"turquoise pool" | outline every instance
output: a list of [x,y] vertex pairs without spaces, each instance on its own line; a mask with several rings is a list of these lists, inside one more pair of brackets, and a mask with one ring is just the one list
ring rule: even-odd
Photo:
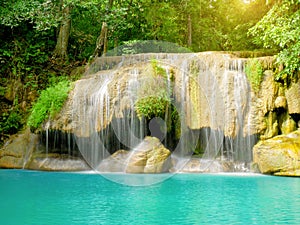
[[[52,225],[57,224],[137,224],[300,224],[300,179],[279,177],[246,175],[218,175],[196,174],[178,174],[170,177],[163,182],[147,186],[134,186],[122,185],[111,181],[97,174],[43,172],[20,170],[0,170],[0,223],[5,225],[24,224]],[[116,179],[146,179],[151,179],[161,175],[124,175],[116,174]]]

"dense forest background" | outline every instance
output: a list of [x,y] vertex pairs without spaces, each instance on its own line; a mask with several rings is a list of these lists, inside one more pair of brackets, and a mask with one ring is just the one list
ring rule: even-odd
[[43,90],[62,80],[75,80],[82,72],[82,68],[96,57],[104,54],[108,51],[119,46],[127,46],[121,54],[136,53],[130,47],[142,40],[154,40],[171,42],[195,52],[204,51],[250,51],[276,54],[279,70],[277,76],[273,79],[283,79],[298,72],[300,63],[300,0],[151,0],[3,0],[0,9],[0,146],[8,136],[17,132],[24,127],[32,105]]

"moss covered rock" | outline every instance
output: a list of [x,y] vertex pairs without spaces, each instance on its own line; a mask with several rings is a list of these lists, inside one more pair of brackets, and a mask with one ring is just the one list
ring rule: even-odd
[[253,161],[258,167],[261,173],[267,174],[296,176],[300,176],[300,128],[298,130],[286,135],[280,135],[268,140],[260,141],[253,149]]

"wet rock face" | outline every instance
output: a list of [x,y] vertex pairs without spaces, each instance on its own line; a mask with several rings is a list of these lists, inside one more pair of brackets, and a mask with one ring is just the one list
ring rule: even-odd
[[255,145],[253,149],[253,162],[258,165],[258,167],[261,173],[279,175],[300,176],[300,128],[298,130],[286,135],[280,135],[268,140],[262,141]]

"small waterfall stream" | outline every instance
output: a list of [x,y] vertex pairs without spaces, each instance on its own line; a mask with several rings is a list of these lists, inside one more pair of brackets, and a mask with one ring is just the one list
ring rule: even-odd
[[[208,52],[195,54],[146,54],[118,57],[99,58],[92,64],[83,79],[76,82],[71,103],[68,103],[71,110],[67,127],[74,135],[78,148],[85,159],[92,168],[97,168],[103,160],[119,149],[131,150],[141,142],[145,136],[151,135],[150,123],[153,118],[140,117],[137,112],[136,104],[139,99],[160,95],[163,88],[170,98],[172,107],[178,112],[178,121],[169,122],[173,115],[167,110],[161,118],[167,126],[162,143],[173,152],[172,156],[181,168],[191,157],[195,153],[199,154],[202,162],[216,159],[244,164],[251,162],[252,148],[256,141],[250,130],[250,106],[251,91],[244,70],[245,60],[232,58],[227,54],[216,54]],[[158,69],[163,69],[166,77],[151,74],[155,70],[153,60]],[[180,165],[180,159],[184,159]]]

